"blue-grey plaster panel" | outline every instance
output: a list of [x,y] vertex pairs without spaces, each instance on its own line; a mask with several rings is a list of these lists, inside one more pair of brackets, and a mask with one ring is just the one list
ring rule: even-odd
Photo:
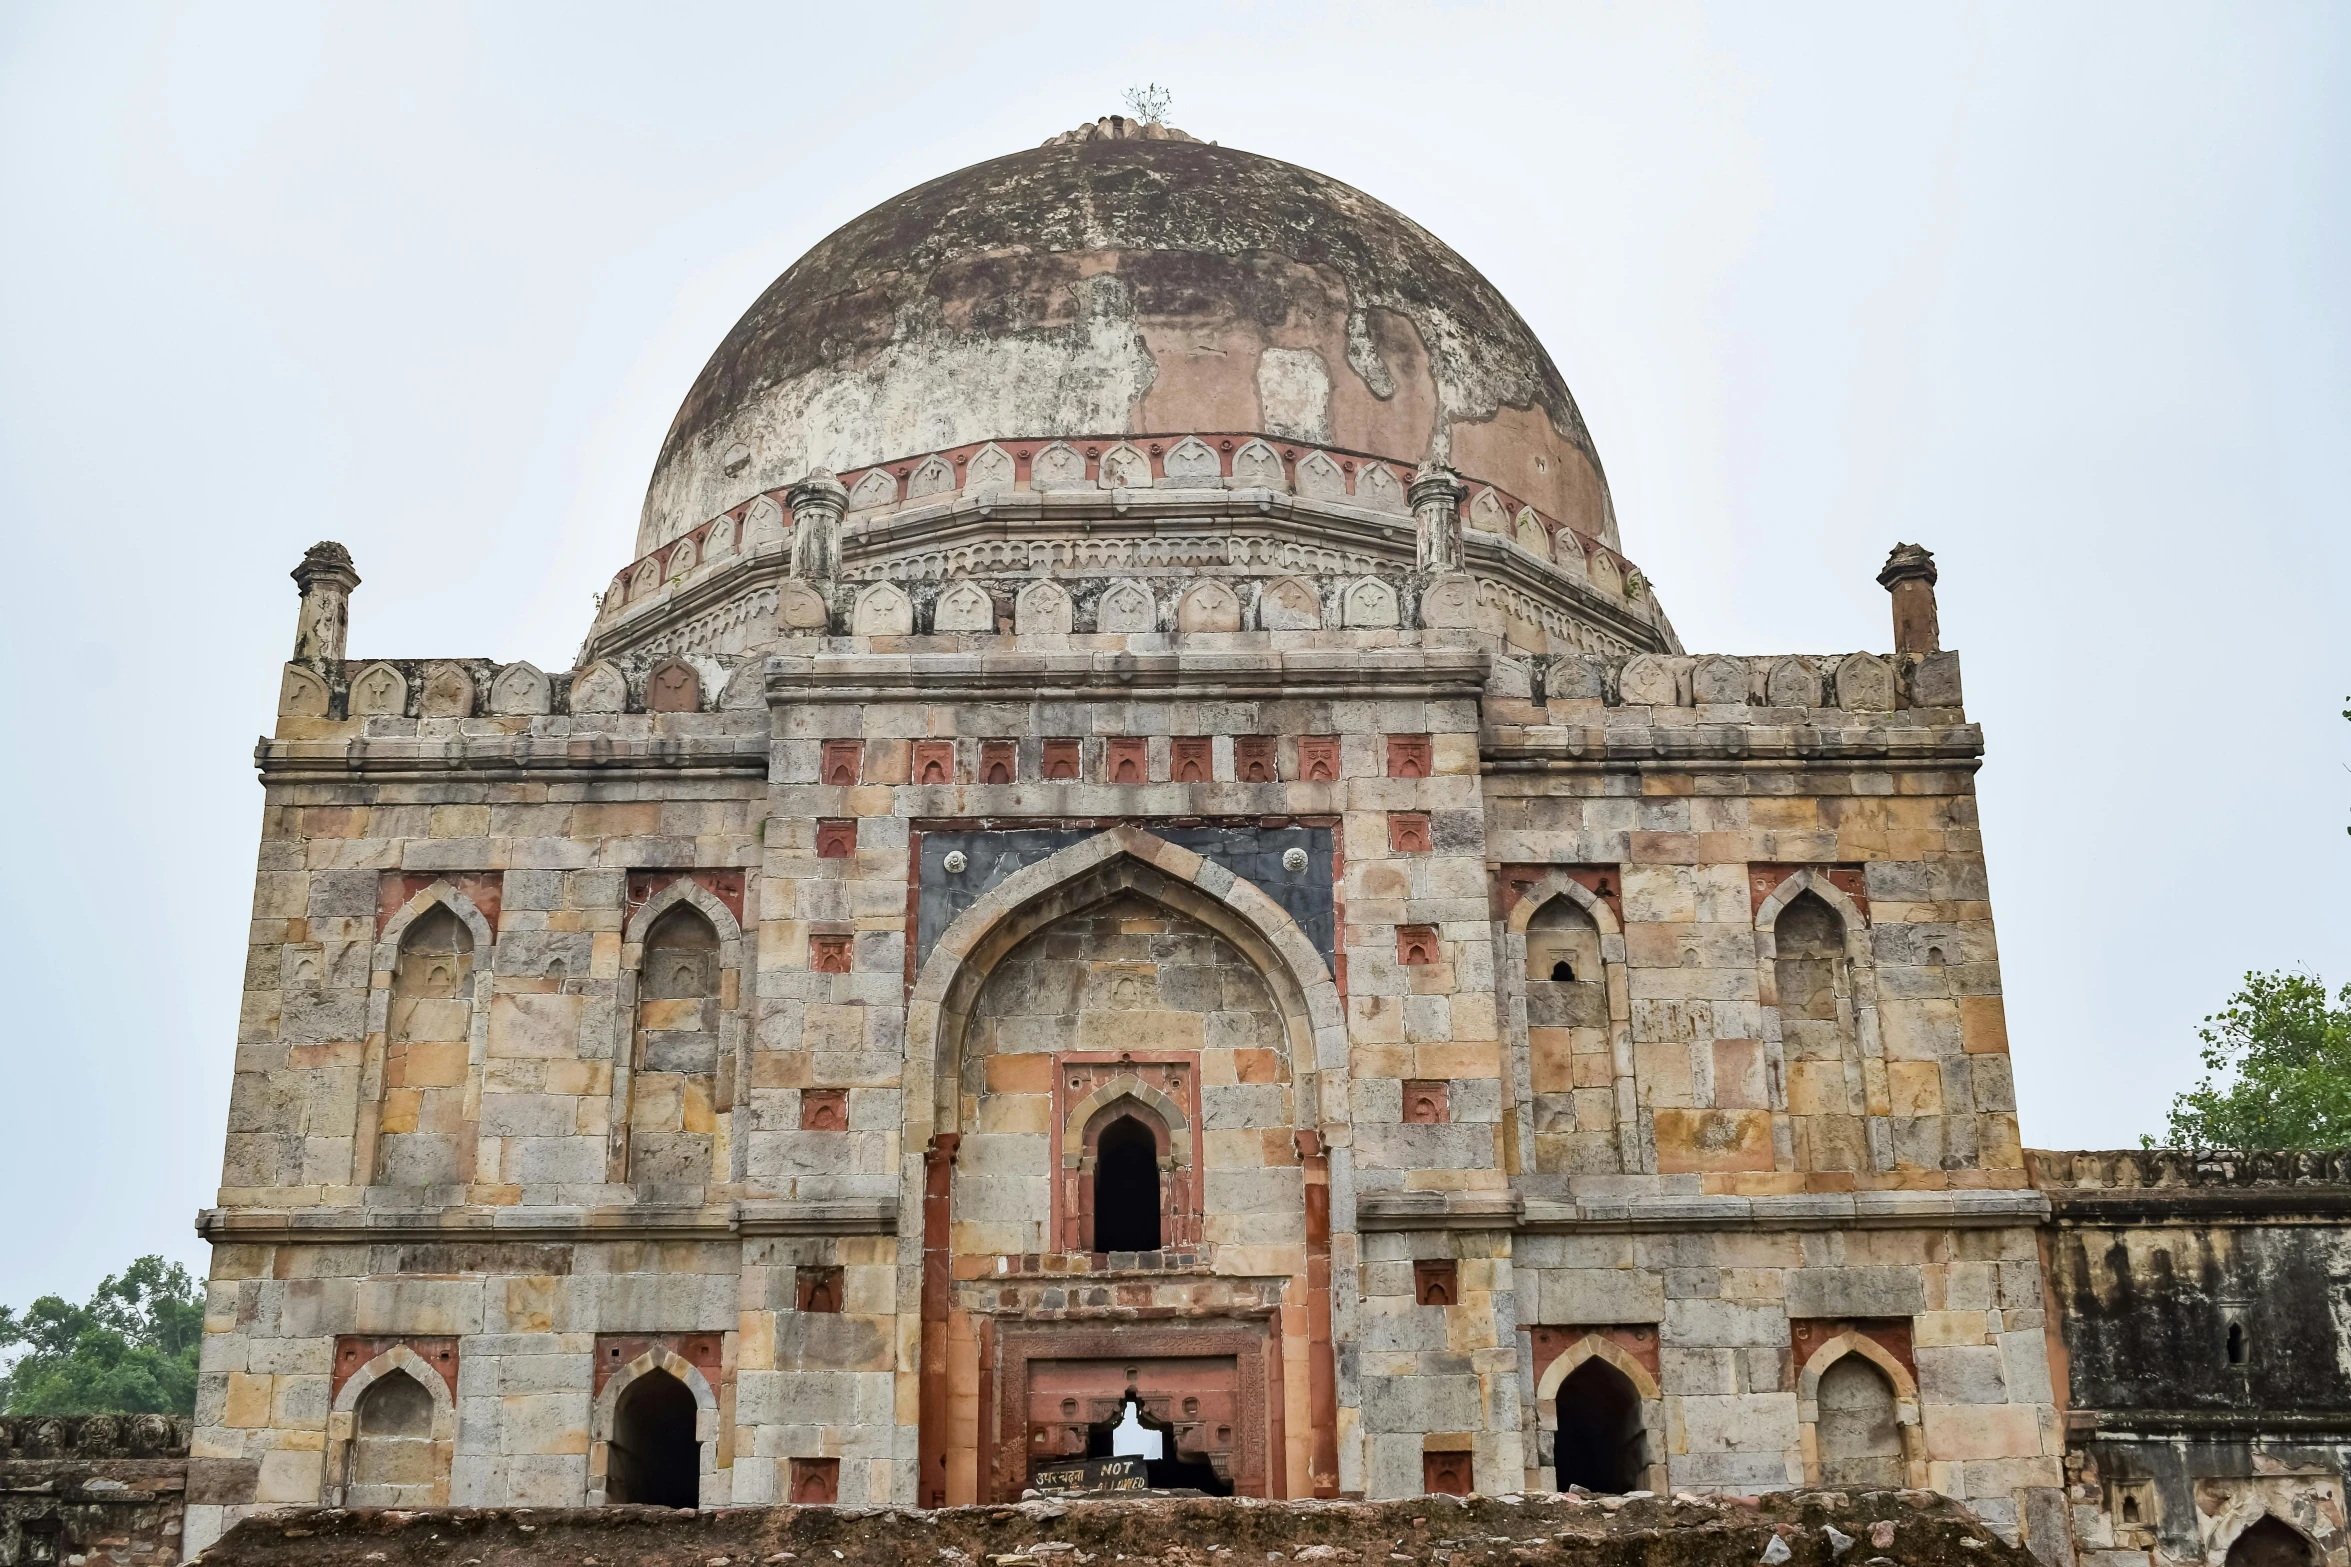
[[[1289,913],[1335,973],[1335,905],[1333,893],[1332,830],[1326,827],[1252,827],[1150,827],[1154,835],[1205,857],[1255,884]],[[994,830],[950,830],[924,833],[921,845],[917,969],[955,918],[1010,874],[1103,831],[1097,827]],[[1282,866],[1283,855],[1294,846],[1307,851],[1306,869],[1293,873]],[[948,853],[959,850],[967,857],[965,870],[952,876],[943,867]]]

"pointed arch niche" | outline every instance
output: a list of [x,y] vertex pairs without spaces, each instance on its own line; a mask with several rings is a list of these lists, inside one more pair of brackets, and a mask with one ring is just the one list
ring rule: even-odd
[[[1764,999],[1764,1064],[1770,1108],[1787,1120],[1795,1168],[1803,1170],[1891,1170],[1896,1162],[1889,1114],[1887,1071],[1880,1044],[1868,912],[1820,866],[1789,873],[1757,901],[1755,915],[1759,992]],[[1792,1102],[1820,1108],[1798,1116],[1790,1111]]]
[[[1347,1051],[1338,988],[1308,937],[1267,894],[1221,866],[1137,828],[1117,826],[1014,873],[956,918],[923,963],[909,1001],[905,1146],[930,1149],[921,1239],[922,1329],[917,1353],[899,1368],[921,1410],[918,1497],[925,1505],[1017,1497],[1033,1460],[1061,1434],[1030,1402],[1117,1396],[1136,1367],[1139,1397],[1176,1432],[1178,1458],[1209,1463],[1247,1495],[1336,1494],[1338,1464],[1326,1127],[1344,1116]],[[1100,1326],[1063,1323],[1059,1299],[1093,1275],[1182,1278],[1197,1303],[1186,1321],[1124,1323],[1111,1343]],[[1186,1416],[1191,1378],[1229,1390],[1234,1414]],[[950,1403],[946,1390],[973,1377],[995,1397]]]
[[719,1466],[719,1401],[704,1371],[669,1346],[656,1343],[610,1374],[591,1405],[587,1506],[642,1502],[673,1506],[715,1504],[712,1482]]
[[[448,1505],[457,1420],[455,1401],[448,1376],[409,1344],[395,1344],[380,1351],[345,1378],[335,1390],[328,1417],[322,1504],[331,1507],[407,1507]],[[445,1356],[454,1354],[454,1343],[439,1346]]]
[[742,1140],[729,1136],[734,1092],[745,1071],[746,1028],[742,1003],[743,929],[731,908],[693,873],[679,873],[647,898],[626,924],[621,955],[624,992],[618,1018],[627,1031],[614,1054],[608,1180],[636,1185],[675,1201],[702,1201],[710,1186],[742,1178]]
[[1647,1489],[1664,1495],[1668,1490],[1662,1395],[1656,1376],[1608,1332],[1594,1330],[1567,1345],[1544,1366],[1535,1388],[1539,1437],[1548,1444],[1547,1462],[1553,1487],[1564,1492],[1572,1483],[1603,1493]]
[[1798,1418],[1805,1486],[1925,1488],[1928,1483],[1917,1383],[1904,1363],[1877,1340],[1858,1330],[1845,1330],[1823,1341],[1805,1361],[1797,1377]]
[[494,926],[471,896],[444,878],[417,890],[383,925],[374,948],[369,997],[369,1032],[363,1061],[353,1166],[367,1184],[405,1189],[427,1201],[450,1200],[473,1175],[494,960]]
[[1630,1033],[1630,1005],[1624,970],[1626,951],[1621,925],[1609,901],[1568,871],[1557,869],[1526,885],[1504,921],[1503,948],[1513,1083],[1518,1172],[1559,1178],[1582,1173],[1645,1172],[1654,1165],[1640,1132]]

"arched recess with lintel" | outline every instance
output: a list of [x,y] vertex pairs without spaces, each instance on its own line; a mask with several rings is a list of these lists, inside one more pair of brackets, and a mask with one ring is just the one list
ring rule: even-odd
[[1582,1173],[1644,1172],[1654,1168],[1654,1155],[1640,1139],[1622,927],[1608,901],[1565,872],[1552,872],[1523,891],[1504,922],[1503,949],[1519,1172],[1536,1177],[1529,1189],[1540,1189],[1548,1176],[1562,1193],[1567,1176]]
[[[1881,1059],[1869,915],[1823,871],[1809,867],[1787,876],[1757,905],[1754,920],[1760,995],[1765,998],[1765,1076],[1770,1108],[1787,1119],[1797,1168],[1807,1170],[1890,1170],[1897,1162],[1889,1117],[1868,1112],[1868,1063]],[[1799,1116],[1789,1112],[1791,1100],[1823,1109]],[[1795,1095],[1788,1088],[1792,1077],[1809,1079]]]
[[615,1023],[625,1033],[616,1043],[608,1133],[608,1180],[635,1184],[664,1201],[699,1202],[710,1184],[743,1177],[743,1147],[730,1131],[737,1080],[747,1071],[743,931],[731,909],[690,874],[680,874],[635,910],[623,933],[621,966],[626,992]]
[[1809,1356],[1797,1377],[1799,1433],[1803,1471],[1807,1487],[1925,1488],[1928,1483],[1917,1384],[1908,1369],[1889,1351],[1864,1333],[1849,1330],[1827,1339]]
[[[920,1246],[926,1280],[920,1350],[899,1368],[922,1409],[917,1498],[927,1505],[1016,1497],[1033,1463],[1083,1442],[1097,1403],[1123,1396],[1122,1369],[1134,1371],[1145,1411],[1175,1432],[1177,1458],[1208,1463],[1245,1495],[1336,1494],[1337,1420],[1315,1420],[1306,1384],[1330,1388],[1328,1138],[1346,1103],[1346,1036],[1336,983],[1299,925],[1263,891],[1212,862],[1137,828],[1118,826],[1014,873],[958,916],[925,959],[909,1001],[905,1147],[930,1153]],[[1027,1294],[1035,1253],[1055,1253],[1053,1291],[1084,1289],[1089,1273],[1149,1290],[1157,1277],[1207,1303],[1189,1325],[1122,1326],[1116,1347],[1053,1329]],[[1119,1192],[1157,1188],[1157,1249],[1101,1247],[1094,1223],[1115,1155]],[[973,1417],[948,1403],[949,1375],[981,1374],[996,1399]],[[950,1281],[988,1275],[985,1298]],[[1306,1305],[1302,1314],[1266,1310],[1276,1298]]]
[[486,1054],[495,942],[493,927],[473,900],[448,880],[437,880],[417,892],[386,922],[375,944],[353,1155],[354,1171],[365,1183],[411,1189],[427,1202],[453,1199],[474,1174],[481,1069]]
[[337,1391],[329,1410],[322,1504],[333,1507],[448,1506],[457,1419],[454,1396],[444,1375],[408,1345],[393,1345],[353,1372]]

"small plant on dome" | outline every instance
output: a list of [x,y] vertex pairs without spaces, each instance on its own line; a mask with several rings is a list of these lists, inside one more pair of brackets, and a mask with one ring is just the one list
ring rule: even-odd
[[1173,101],[1171,91],[1155,83],[1147,83],[1140,87],[1130,87],[1124,94],[1125,105],[1135,118],[1149,125],[1162,125]]

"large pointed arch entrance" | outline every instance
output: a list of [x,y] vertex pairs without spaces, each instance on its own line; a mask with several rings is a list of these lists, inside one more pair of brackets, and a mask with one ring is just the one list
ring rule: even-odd
[[933,947],[913,987],[908,1032],[906,1146],[928,1150],[921,1251],[922,1329],[920,1356],[900,1367],[921,1407],[919,1499],[929,1506],[1016,1498],[1042,1464],[1085,1456],[1096,1430],[1129,1406],[1174,1449],[1166,1455],[1247,1496],[1335,1494],[1337,1478],[1325,1123],[1345,1102],[1345,1036],[1337,988],[1315,948],[1281,906],[1242,877],[1140,829],[1118,826],[1015,872],[961,914]]

